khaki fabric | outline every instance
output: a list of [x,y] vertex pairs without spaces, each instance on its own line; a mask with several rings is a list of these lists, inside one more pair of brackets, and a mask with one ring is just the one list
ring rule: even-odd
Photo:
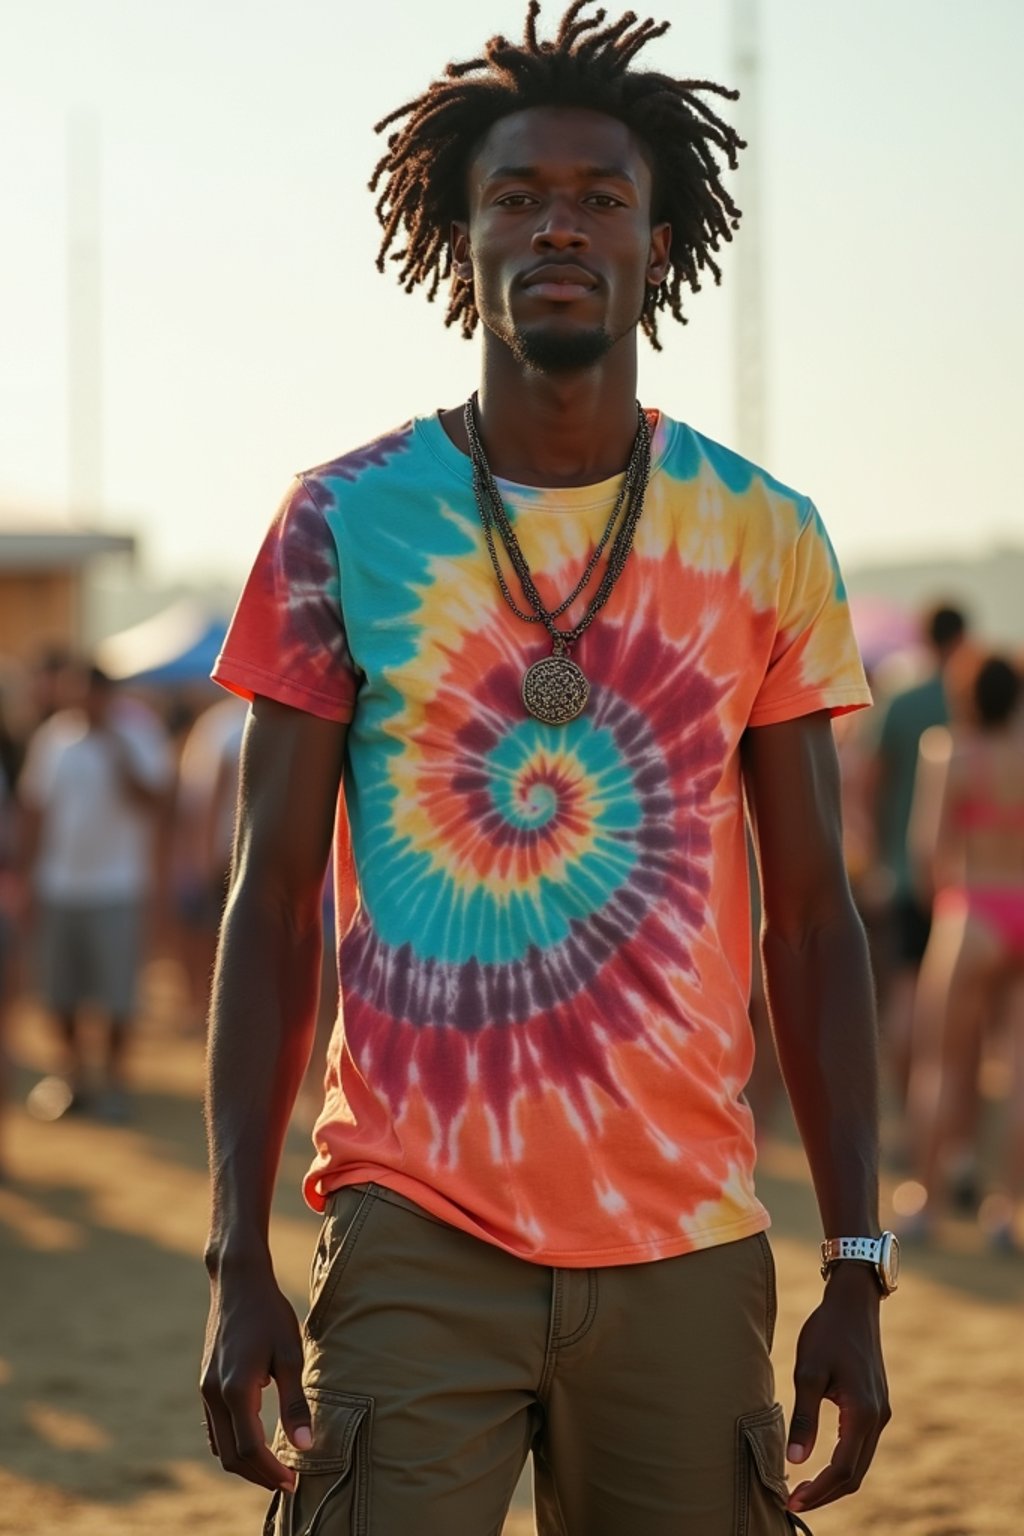
[[646,1264],[596,1269],[553,1269],[524,1262],[437,1220],[392,1191],[372,1185],[340,1190],[331,1200],[314,1259],[306,1341],[305,1387],[313,1416],[313,1449],[300,1453],[278,1431],[273,1450],[298,1473],[296,1493],[276,1497],[266,1521],[266,1536],[498,1536],[526,1456],[533,1450],[538,1536],[790,1536],[795,1526],[785,1510],[784,1420],[775,1399],[769,1351],[775,1316],[775,1268],[765,1235]]

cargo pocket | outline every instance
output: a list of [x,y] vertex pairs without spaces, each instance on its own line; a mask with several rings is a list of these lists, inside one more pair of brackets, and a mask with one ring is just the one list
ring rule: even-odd
[[734,1526],[735,1536],[784,1536],[800,1527],[786,1509],[788,1491],[785,1473],[785,1420],[781,1403],[742,1417],[737,1422],[735,1519]]
[[272,1445],[274,1456],[297,1473],[295,1491],[275,1493],[264,1526],[264,1536],[369,1536],[369,1508],[370,1486],[369,1445],[373,1399],[315,1387],[305,1390],[312,1417],[313,1448],[303,1451],[293,1446],[279,1424]]

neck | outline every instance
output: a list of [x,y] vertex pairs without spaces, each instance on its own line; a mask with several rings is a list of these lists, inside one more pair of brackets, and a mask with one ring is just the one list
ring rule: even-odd
[[[624,472],[636,437],[636,346],[633,332],[614,345],[599,365],[578,373],[551,376],[521,367],[504,343],[485,331],[478,413],[481,438],[493,474],[521,484],[552,487],[594,484]],[[458,448],[469,453],[459,410],[442,413],[442,424]]]

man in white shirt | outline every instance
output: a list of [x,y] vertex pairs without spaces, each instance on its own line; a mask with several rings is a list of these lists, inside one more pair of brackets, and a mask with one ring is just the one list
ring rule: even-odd
[[95,1107],[111,1120],[124,1120],[128,1112],[123,1069],[126,1035],[134,1010],[140,964],[144,900],[151,881],[155,814],[169,786],[172,768],[168,744],[158,721],[142,707],[117,697],[110,680],[96,667],[83,676],[80,707],[60,711],[42,726],[32,739],[19,787],[29,829],[27,843],[36,900],[40,992],[59,1024],[65,1051],[64,1080],[45,1079],[30,1095],[30,1107],[43,1118],[53,1118],[83,1103],[85,1071],[80,1012],[86,1002],[100,1005],[107,1019],[103,1088]]

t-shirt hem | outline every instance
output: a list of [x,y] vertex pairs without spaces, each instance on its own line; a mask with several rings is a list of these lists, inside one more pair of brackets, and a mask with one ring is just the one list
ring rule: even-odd
[[307,1185],[306,1200],[316,1211],[322,1211],[330,1195],[351,1184],[373,1183],[413,1201],[429,1215],[452,1227],[502,1250],[523,1261],[556,1268],[597,1268],[654,1261],[736,1241],[768,1229],[772,1223],[768,1212],[758,1201],[749,1213],[735,1222],[683,1232],[653,1242],[567,1250],[546,1248],[527,1249],[507,1241],[470,1220],[462,1222],[457,1219],[456,1210],[447,1202],[440,1202],[436,1210],[422,1198],[422,1186],[415,1186],[418,1198],[413,1195],[414,1181],[389,1178],[387,1170],[369,1170],[359,1167]]
[[354,712],[353,704],[345,703],[292,680],[283,678],[250,663],[222,654],[218,657],[211,674],[212,680],[230,692],[250,701],[259,695],[337,723],[349,723]]
[[823,710],[834,716],[872,706],[873,700],[870,691],[860,686],[853,686],[846,688],[833,688],[800,693],[788,696],[753,710],[747,722],[750,727],[779,723]]

